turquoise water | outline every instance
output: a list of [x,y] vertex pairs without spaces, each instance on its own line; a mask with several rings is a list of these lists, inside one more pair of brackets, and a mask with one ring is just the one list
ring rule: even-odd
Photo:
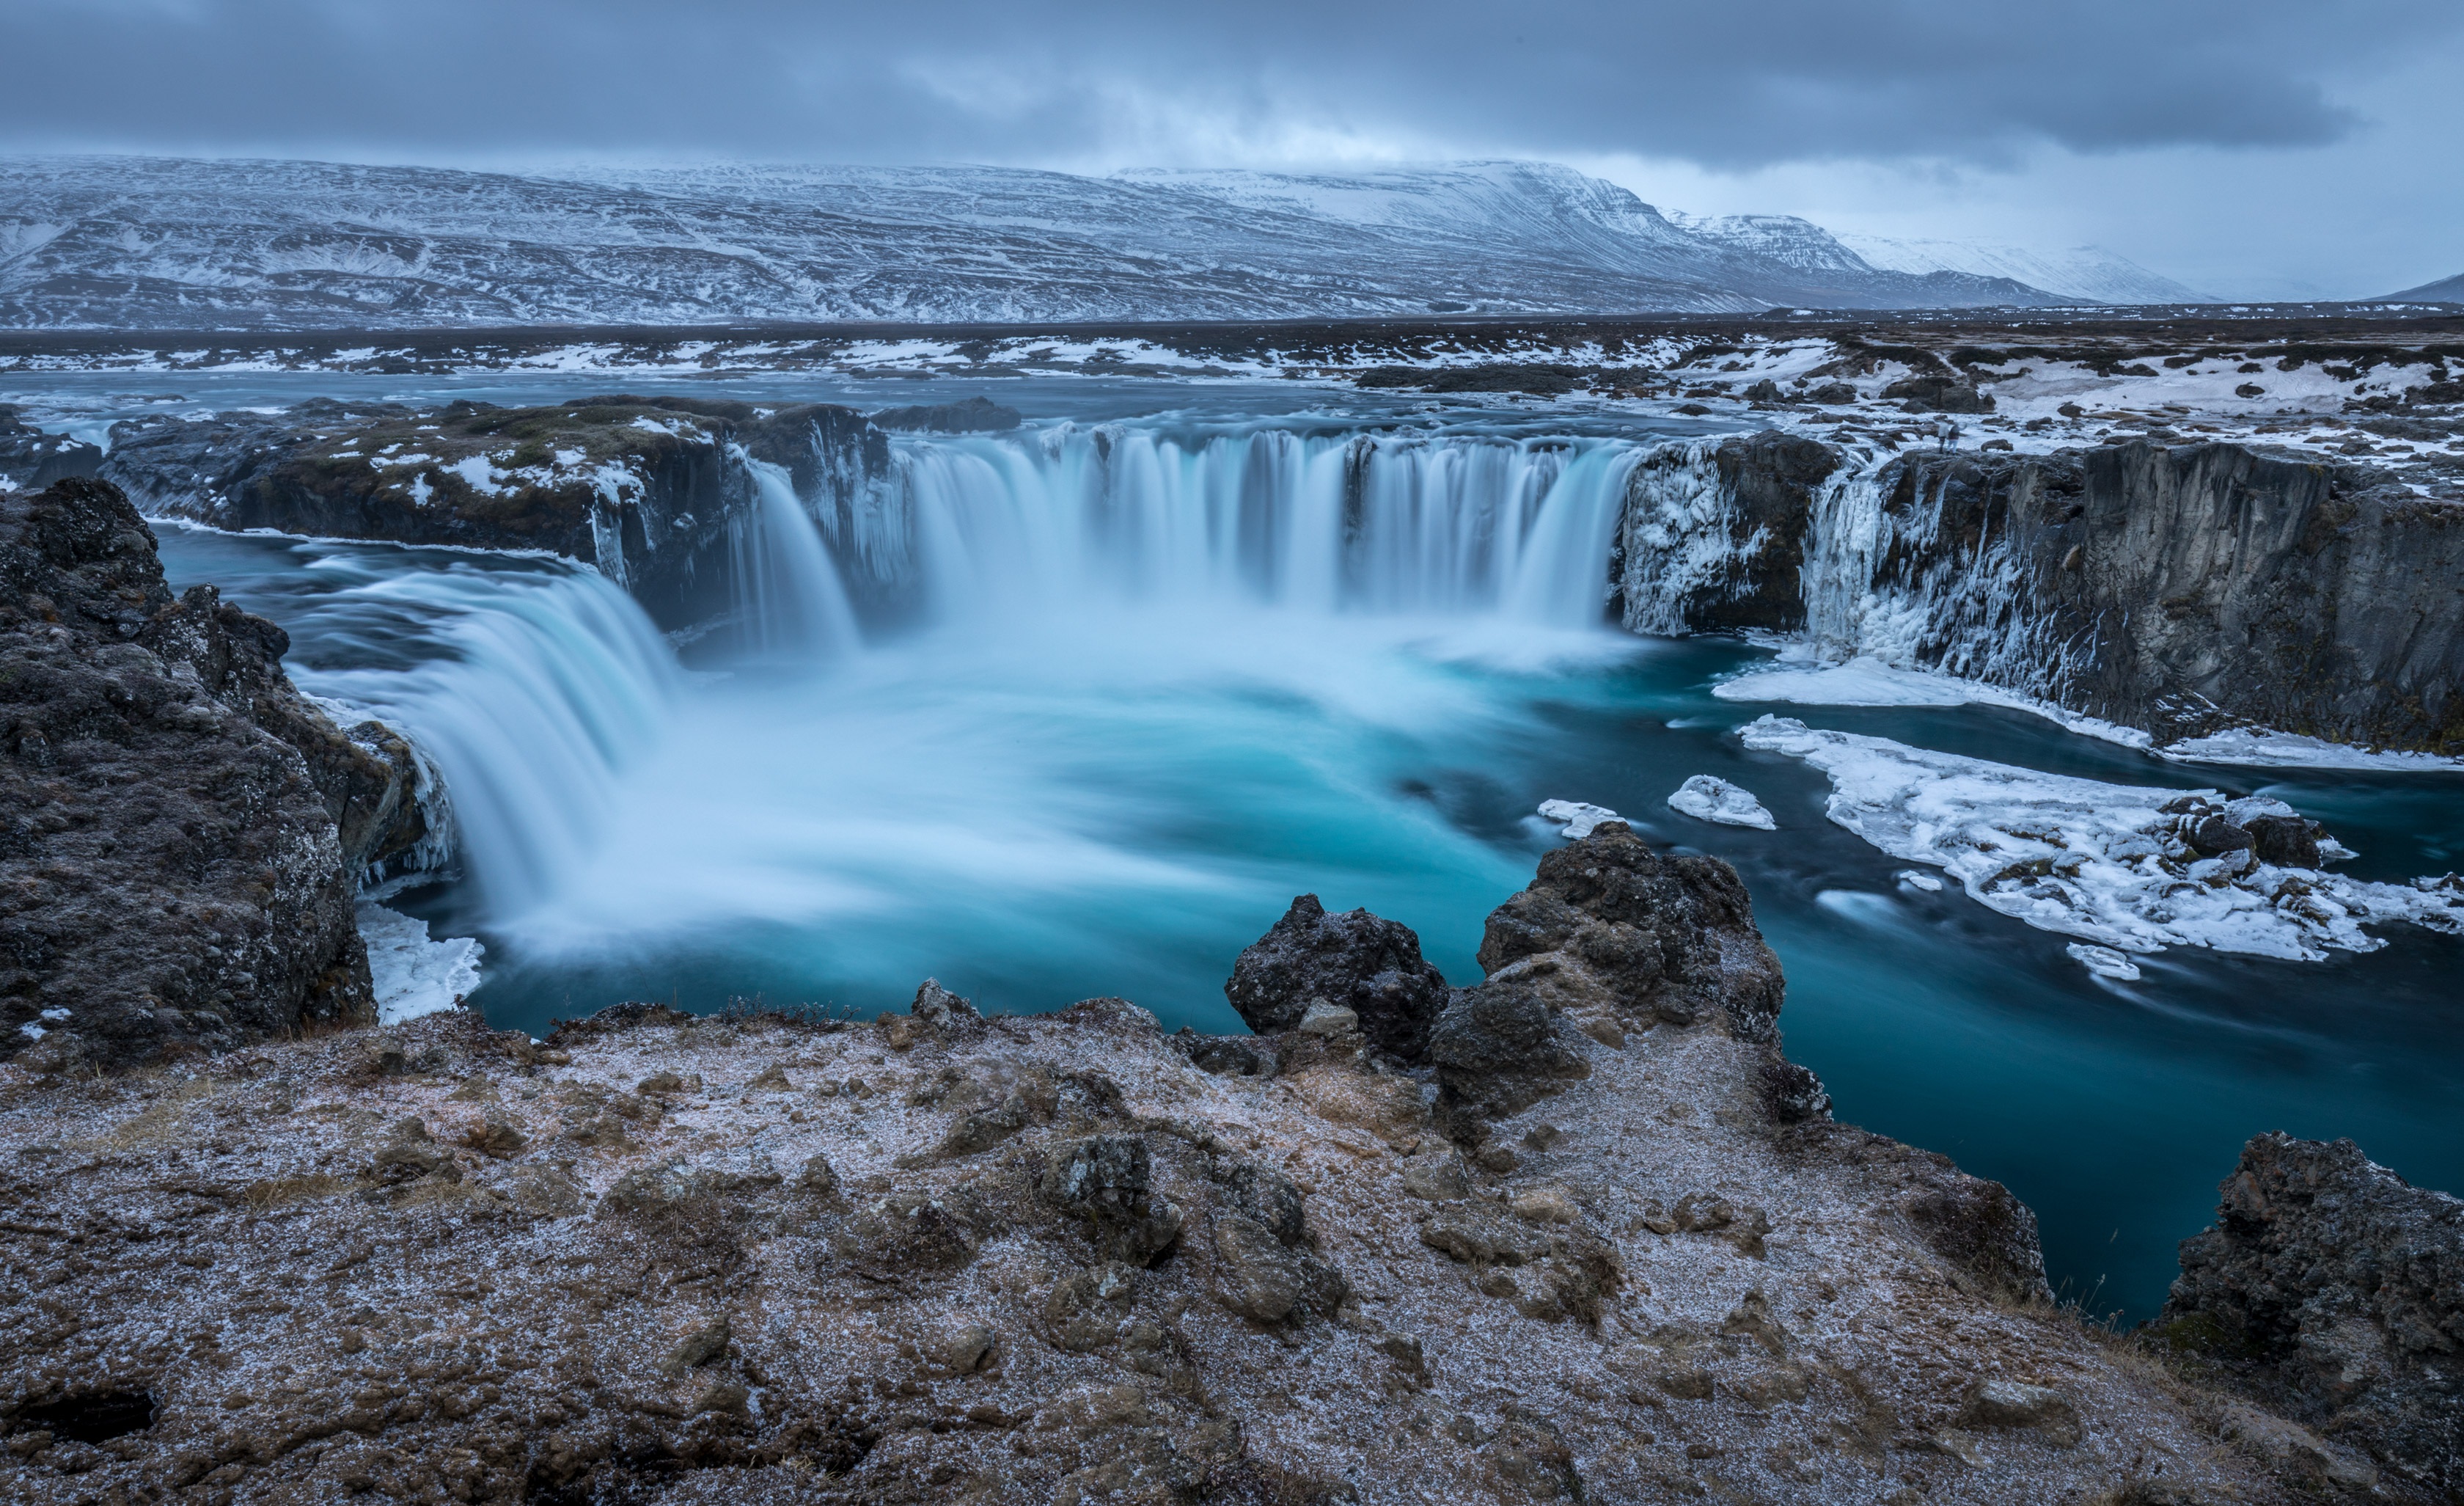
[[[2384,951],[2299,964],[2178,949],[2145,961],[2139,984],[2099,983],[2043,934],[1949,894],[1902,890],[1895,861],[1821,818],[1826,781],[1794,761],[1743,750],[1731,730],[1762,710],[1715,700],[1710,684],[1770,652],[1727,640],[1648,640],[1475,611],[1356,612],[1153,591],[1079,595],[1002,616],[965,615],[810,666],[700,658],[605,694],[576,737],[607,754],[578,781],[557,738],[484,714],[580,833],[516,874],[405,897],[404,907],[490,946],[480,1004],[495,1024],[533,1029],[624,999],[655,997],[707,1009],[739,997],[870,1011],[902,1004],[927,973],[993,1008],[1044,1009],[1100,993],[1132,997],[1174,1027],[1238,1029],[1220,990],[1234,956],[1303,891],[1408,922],[1450,980],[1470,983],[1482,922],[1557,838],[1531,811],[1550,797],[1611,806],[1655,840],[1735,862],[1791,981],[1782,1025],[1790,1053],[1823,1075],[1841,1118],[1935,1150],[2010,1185],[2038,1211],[2055,1281],[2096,1310],[2144,1318],[2162,1301],[2177,1241],[2203,1227],[2243,1139],[2262,1130],[2345,1137],[2421,1185],[2464,1188],[2464,1140],[2455,1133],[2464,942],[2397,927]],[[489,648],[456,628],[505,565],[438,553],[162,531],[174,582],[209,580],[294,630],[294,668],[311,688],[370,700],[370,676],[433,675],[442,700],[404,702],[418,716],[484,712]],[[2277,795],[2360,851],[2348,873],[2395,879],[2464,867],[2464,787],[2453,776],[2307,774],[2177,766],[1998,708],[1881,711],[1781,708],[1813,723],[2101,781]],[[1664,808],[1664,796],[1700,772],[1751,788],[1778,819],[1774,832],[1700,825]],[[592,579],[549,583],[596,611]]]

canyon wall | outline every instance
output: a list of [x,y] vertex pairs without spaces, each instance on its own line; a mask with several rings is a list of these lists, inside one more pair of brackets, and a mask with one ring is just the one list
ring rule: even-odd
[[[1622,621],[1638,631],[1802,628],[1827,658],[1860,656],[1991,682],[2151,734],[2162,743],[2250,724],[2371,747],[2464,754],[2464,704],[2453,695],[2464,659],[2464,502],[2427,496],[2371,468],[2282,457],[2242,444],[2123,445],[2049,454],[1913,452],[1866,467],[1837,455],[1826,471],[1808,441],[1763,435],[1723,443],[1688,465],[1695,532],[1679,547],[1666,544],[1672,484],[1639,472],[1623,523]],[[1691,594],[1653,593],[1639,574],[1650,562],[1686,556],[1696,553]]]

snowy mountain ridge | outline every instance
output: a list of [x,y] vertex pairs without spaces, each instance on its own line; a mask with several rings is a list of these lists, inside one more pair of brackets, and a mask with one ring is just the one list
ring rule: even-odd
[[1771,307],[1893,308],[2063,304],[2079,299],[2001,272],[1878,266],[1810,223],[1772,215],[1701,221],[1664,214],[1622,188],[1552,164],[1494,161],[1335,174],[1151,170],[1098,177],[999,167],[583,167],[539,175],[304,162],[60,156],[0,161],[0,328],[253,329],[873,321],[926,323],[1181,321],[1421,316],[1437,313],[1749,313]]

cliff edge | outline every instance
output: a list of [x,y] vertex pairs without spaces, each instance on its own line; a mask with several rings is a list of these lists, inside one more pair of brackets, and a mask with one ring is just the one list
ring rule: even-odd
[[[1662,855],[1613,822],[1560,851],[1490,921],[1481,986],[1433,985],[1408,929],[1301,903],[1234,971],[1233,996],[1273,1021],[1257,1036],[1168,1036],[1136,1006],[1100,998],[1050,1015],[989,1019],[930,982],[910,1012],[869,1023],[618,1008],[534,1042],[457,1011],[386,1032],[316,1037],[99,1080],[0,1068],[0,1238],[14,1282],[0,1297],[0,1473],[13,1499],[335,1499],[824,1502],[2286,1501],[2313,1498],[2313,1477],[2226,1434],[2219,1403],[2045,1302],[2028,1210],[1941,1159],[1830,1121],[1819,1085],[1777,1052],[1778,971],[1725,863]],[[2343,1478],[2377,1480],[2366,1457],[2319,1443]]]

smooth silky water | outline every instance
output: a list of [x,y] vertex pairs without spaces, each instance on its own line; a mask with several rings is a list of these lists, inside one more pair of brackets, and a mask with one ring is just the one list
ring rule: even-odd
[[[1060,424],[1000,438],[900,440],[903,508],[825,540],[773,476],[739,545],[737,619],[677,651],[596,574],[549,561],[158,528],[174,584],[207,581],[291,630],[293,673],[309,691],[394,718],[445,767],[464,833],[463,878],[392,901],[490,949],[476,1003],[495,1025],[534,1030],[626,999],[895,1008],[928,973],[994,1009],[1033,1010],[1112,993],[1150,1007],[1169,1029],[1239,1030],[1220,989],[1234,956],[1303,891],[1408,922],[1450,980],[1472,982],[1482,920],[1559,838],[1531,812],[1549,797],[1612,806],[1654,841],[1734,861],[1788,972],[1787,1050],[1824,1076],[1839,1115],[2007,1183],[2038,1211],[2056,1285],[2100,1313],[2149,1316],[2248,1134],[2344,1136],[2424,1185],[2464,1189],[2457,1119],[2464,942],[2398,926],[2383,951],[2305,964],[2169,950],[2127,986],[2092,979],[2055,936],[1892,877],[1903,865],[1821,818],[1827,782],[1795,761],[1744,751],[1731,730],[1765,708],[1715,700],[1709,686],[1771,651],[1723,639],[1638,639],[1589,622],[1622,465],[1663,432],[1551,410],[1350,402],[1265,386],[1205,389],[1130,383],[987,389]],[[2453,777],[2176,766],[2005,709],[1777,709],[1814,723],[2096,780],[2279,795],[2362,853],[2346,872],[2395,880],[2464,866],[2464,785]],[[1669,812],[1663,797],[1697,772],[1751,788],[1777,816],[1775,832],[1706,826]],[[937,401],[976,389],[936,383],[847,391],[771,380],[727,389],[759,400]],[[1342,543],[1339,469],[1346,436],[1383,433],[1356,539]],[[847,587],[870,570],[911,570],[908,620],[859,624]],[[601,378],[456,384],[452,394],[538,402],[644,384]],[[324,377],[235,382],[221,401],[286,401],[341,386]],[[1094,487],[1089,421],[1101,419],[1134,504]],[[63,409],[99,401],[99,388],[48,393]]]

